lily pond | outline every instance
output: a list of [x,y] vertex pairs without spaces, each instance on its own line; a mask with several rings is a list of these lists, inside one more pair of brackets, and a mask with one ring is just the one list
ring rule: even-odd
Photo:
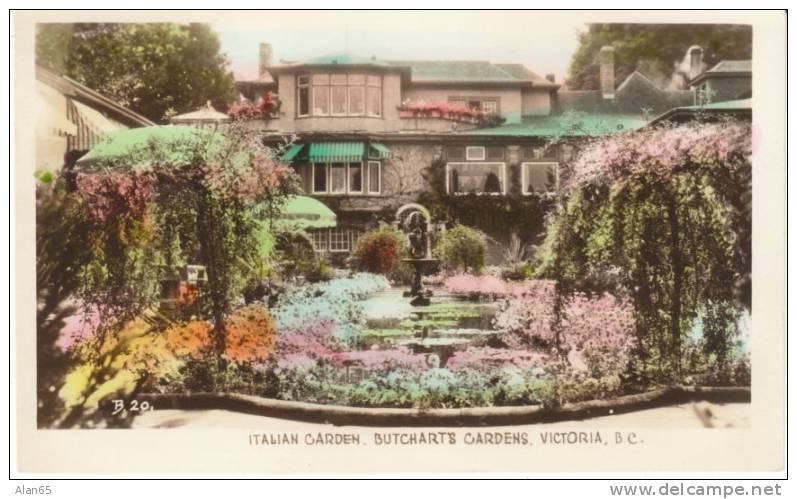
[[412,307],[400,289],[390,289],[366,298],[362,303],[365,315],[366,327],[355,344],[356,348],[366,350],[376,348],[407,347],[415,354],[426,355],[427,364],[435,369],[445,367],[447,361],[455,352],[464,350],[468,347],[500,347],[494,326],[494,321],[498,308],[497,304],[476,302],[452,295],[439,292],[434,295],[430,306]]

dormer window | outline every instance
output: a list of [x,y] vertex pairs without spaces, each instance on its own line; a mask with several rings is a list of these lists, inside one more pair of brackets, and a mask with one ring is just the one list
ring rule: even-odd
[[297,116],[301,117],[308,116],[359,116],[382,117],[382,77],[378,75],[352,74],[338,73],[336,74],[319,74],[299,76],[297,80]]

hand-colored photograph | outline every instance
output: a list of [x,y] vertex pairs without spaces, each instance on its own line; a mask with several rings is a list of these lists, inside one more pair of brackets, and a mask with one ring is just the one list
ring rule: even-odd
[[[361,13],[340,13],[308,37],[308,26],[277,21],[289,13],[276,13],[259,28],[228,17],[218,22],[36,23],[35,32],[35,165],[27,174],[36,176],[36,345],[37,425],[39,429],[263,427],[326,430],[333,427],[480,427],[554,429],[559,427],[750,428],[752,326],[753,29],[745,24],[582,23],[577,13],[544,31],[409,31],[366,29]],[[379,25],[391,14],[369,14]]]

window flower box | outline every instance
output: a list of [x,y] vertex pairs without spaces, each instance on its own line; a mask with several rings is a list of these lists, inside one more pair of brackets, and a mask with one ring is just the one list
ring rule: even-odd
[[400,118],[432,118],[445,119],[453,121],[480,125],[487,122],[491,126],[496,126],[496,123],[503,123],[504,118],[492,113],[488,113],[475,109],[471,109],[460,104],[445,102],[434,102],[430,103],[422,102],[410,102],[408,101],[397,107]]
[[271,119],[278,118],[281,102],[276,94],[269,91],[253,102],[248,99],[233,103],[227,113],[232,119],[243,119],[247,120],[254,119]]

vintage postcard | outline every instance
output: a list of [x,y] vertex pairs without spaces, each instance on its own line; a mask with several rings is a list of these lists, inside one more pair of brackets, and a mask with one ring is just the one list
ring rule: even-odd
[[15,324],[12,328],[16,473],[358,474],[662,472],[783,472],[785,464],[785,12],[380,11],[166,12],[12,12],[14,97]]

